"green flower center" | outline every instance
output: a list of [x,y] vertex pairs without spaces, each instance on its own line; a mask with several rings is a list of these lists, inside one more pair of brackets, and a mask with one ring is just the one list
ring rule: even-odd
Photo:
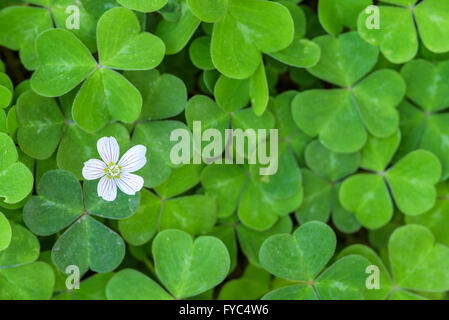
[[108,178],[108,179],[117,178],[117,179],[120,178],[120,174],[122,170],[122,167],[118,165],[113,162],[110,162],[104,170],[105,173]]

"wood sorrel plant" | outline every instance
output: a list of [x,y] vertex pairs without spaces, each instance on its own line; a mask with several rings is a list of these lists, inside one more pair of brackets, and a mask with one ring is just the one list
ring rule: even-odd
[[[187,299],[446,299],[449,288],[449,142],[449,0],[357,0],[77,0],[3,0],[0,4],[0,299]],[[264,132],[265,150],[276,149],[276,170],[270,175],[259,174],[268,163],[253,161],[252,154],[225,141],[226,132]],[[188,153],[184,161],[172,161],[171,153],[178,141],[170,138],[174,132],[182,132],[191,142],[199,122],[203,131],[214,132],[214,161],[201,161],[202,149]],[[68,283],[78,273],[79,288]],[[226,161],[226,155],[243,161]]]

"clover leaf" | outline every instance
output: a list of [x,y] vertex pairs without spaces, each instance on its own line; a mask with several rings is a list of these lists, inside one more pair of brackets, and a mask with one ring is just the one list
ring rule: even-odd
[[0,251],[5,250],[10,245],[12,234],[11,226],[8,220],[4,215],[4,214],[0,212]]
[[365,283],[365,269],[369,264],[368,260],[358,255],[352,255],[339,260],[323,271],[328,262],[334,254],[336,243],[336,237],[331,228],[321,222],[313,221],[300,226],[292,235],[288,234],[273,235],[264,242],[259,253],[261,264],[269,272],[279,277],[295,281],[295,285],[279,288],[267,294],[263,299],[323,299],[327,300],[338,299],[364,299],[363,290]]
[[[421,295],[427,292],[438,292],[446,291],[449,286],[449,279],[446,274],[445,270],[449,263],[449,248],[439,243],[436,243],[433,235],[426,227],[412,224],[397,228],[392,234],[388,242],[388,254],[391,267],[391,273],[385,266],[381,260],[373,250],[363,245],[355,245],[348,247],[341,252],[339,257],[356,254],[360,255],[368,259],[372,265],[378,266],[380,273],[380,290],[371,290],[367,291],[368,297],[375,299],[397,299],[401,300],[406,299],[426,299]],[[415,291],[419,291],[418,295]]]
[[96,183],[89,181],[84,182],[84,193],[77,179],[72,173],[62,170],[52,170],[44,174],[37,189],[37,196],[33,196],[26,205],[24,209],[24,220],[26,225],[35,233],[39,235],[50,235],[67,228],[65,232],[59,237],[52,249],[52,259],[58,269],[64,272],[68,265],[77,265],[81,273],[86,272],[89,268],[97,272],[109,272],[116,268],[123,259],[125,250],[124,242],[119,235],[91,216],[113,219],[123,219],[129,217],[137,210],[140,200],[140,194],[129,196],[119,192],[117,200],[112,203],[103,200],[97,196]]
[[19,159],[19,155],[12,139],[6,134],[0,132],[0,198],[4,198],[5,204],[14,204],[19,202],[25,198],[32,190],[33,184],[33,175],[27,166],[23,163],[18,161]]
[[429,229],[433,234],[438,242],[445,245],[449,245],[449,238],[446,229],[448,217],[446,213],[448,209],[448,201],[449,191],[447,182],[441,182],[437,187],[437,197],[435,206],[434,206],[424,214],[416,216],[406,216],[405,220],[407,224],[419,224],[423,225]]
[[158,277],[167,289],[177,298],[184,298],[199,294],[219,284],[226,276],[228,272],[230,261],[228,251],[222,241],[214,237],[208,236],[201,236],[194,240],[187,233],[177,230],[166,230],[159,233],[153,242],[152,249],[154,257],[156,272]]
[[344,28],[348,28],[354,31],[357,27],[358,17],[362,10],[364,10],[370,5],[372,5],[373,1],[369,0],[319,0],[318,7],[318,15],[321,23],[328,33],[332,35],[337,35],[342,32]]
[[0,109],[5,108],[9,106],[12,100],[14,91],[13,84],[9,77],[4,73],[0,72]]
[[378,139],[371,136],[367,145],[362,151],[362,160],[361,167],[374,172],[375,173],[363,173],[354,175],[344,181],[340,190],[339,198],[344,208],[349,211],[354,212],[361,225],[371,229],[376,229],[386,224],[391,218],[393,214],[392,196],[400,211],[407,215],[420,215],[434,206],[436,198],[436,191],[435,186],[441,177],[441,166],[437,157],[428,151],[422,150],[417,150],[410,153],[403,158],[392,167],[385,169],[397,148],[400,138],[398,134],[386,139]]
[[106,295],[109,300],[170,300],[174,299],[171,295],[164,290],[160,285],[153,280],[142,273],[133,269],[123,269],[114,275],[108,283],[106,289]]
[[381,2],[391,5],[383,5],[379,6],[379,12],[381,29],[368,28],[366,22],[369,13],[361,12],[358,21],[358,27],[359,33],[363,39],[372,44],[378,46],[387,59],[396,64],[408,62],[414,58],[418,51],[418,34],[425,47],[431,51],[437,53],[443,53],[449,51],[449,46],[446,44],[449,39],[449,28],[448,19],[449,5],[446,1],[430,0],[424,0],[417,4],[417,0],[406,1],[396,0],[381,0]]
[[[85,131],[94,132],[102,128],[112,119],[131,123],[138,119],[142,106],[142,98],[140,92],[127,80],[120,74],[110,69],[127,70],[147,70],[156,67],[162,60],[165,50],[163,42],[155,36],[142,31],[138,19],[130,10],[123,8],[113,8],[108,11],[99,19],[97,29],[97,37],[99,60],[99,64],[95,61],[85,46],[72,34],[61,29],[48,30],[40,34],[36,41],[36,48],[40,61],[40,65],[32,77],[31,83],[33,90],[42,95],[50,97],[54,97],[63,95],[82,83],[81,87],[73,103],[72,117]],[[128,55],[132,51],[134,55]]]
[[311,67],[317,64],[319,60],[321,51],[318,45],[311,41],[303,38],[306,32],[306,18],[302,8],[287,1],[281,1],[279,2],[288,9],[293,19],[295,30],[293,42],[286,48],[274,53],[269,53],[270,56],[288,65],[296,67]]
[[405,93],[405,84],[399,74],[392,70],[378,70],[361,80],[375,65],[378,54],[376,48],[366,43],[355,33],[347,33],[336,38],[329,36],[322,36],[314,39],[321,46],[322,56],[319,63],[314,67],[307,69],[310,73],[322,79],[347,88],[326,90],[319,89],[309,90],[299,94],[292,103],[293,118],[299,127],[311,136],[318,136],[321,143],[332,151],[348,153],[360,150],[366,142],[367,136],[367,131],[378,137],[388,137],[396,131],[399,124],[399,115],[395,108],[401,101]]
[[117,0],[117,2],[127,8],[138,11],[143,12],[151,12],[156,11],[162,8],[168,1],[169,0]]
[[288,9],[278,3],[268,1],[250,0],[229,0],[228,12],[224,18],[215,24],[212,38],[211,51],[212,59],[215,66],[220,72],[230,78],[243,79],[250,77],[259,67],[261,59],[261,52],[268,53],[276,52],[287,48],[293,40],[294,34],[294,25],[293,20]]
[[402,68],[401,73],[407,85],[407,99],[398,107],[401,117],[400,127],[403,136],[398,156],[401,156],[417,147],[423,149],[430,151],[436,155],[440,159],[443,169],[442,179],[446,179],[449,175],[449,169],[447,165],[449,149],[445,142],[449,134],[445,124],[448,115],[445,111],[449,105],[449,100],[447,95],[449,76],[449,62],[446,61],[435,64],[424,60],[415,60],[408,63]]

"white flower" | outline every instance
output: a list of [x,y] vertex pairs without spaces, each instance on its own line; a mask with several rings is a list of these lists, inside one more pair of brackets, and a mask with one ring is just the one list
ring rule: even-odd
[[118,143],[114,137],[103,137],[98,140],[97,145],[98,153],[103,161],[96,159],[91,159],[84,163],[82,174],[85,180],[93,180],[100,179],[97,188],[98,196],[107,201],[114,201],[117,195],[117,185],[122,192],[134,196],[136,192],[140,191],[143,186],[144,182],[143,178],[132,173],[142,168],[146,163],[146,147],[142,145],[137,145],[128,150],[119,161],[119,155],[120,151]]

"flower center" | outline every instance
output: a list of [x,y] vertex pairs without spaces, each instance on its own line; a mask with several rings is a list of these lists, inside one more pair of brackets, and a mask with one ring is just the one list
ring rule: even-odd
[[110,162],[104,170],[105,174],[107,175],[108,179],[117,178],[117,179],[120,178],[120,174],[122,169],[122,167],[118,165],[113,162]]

